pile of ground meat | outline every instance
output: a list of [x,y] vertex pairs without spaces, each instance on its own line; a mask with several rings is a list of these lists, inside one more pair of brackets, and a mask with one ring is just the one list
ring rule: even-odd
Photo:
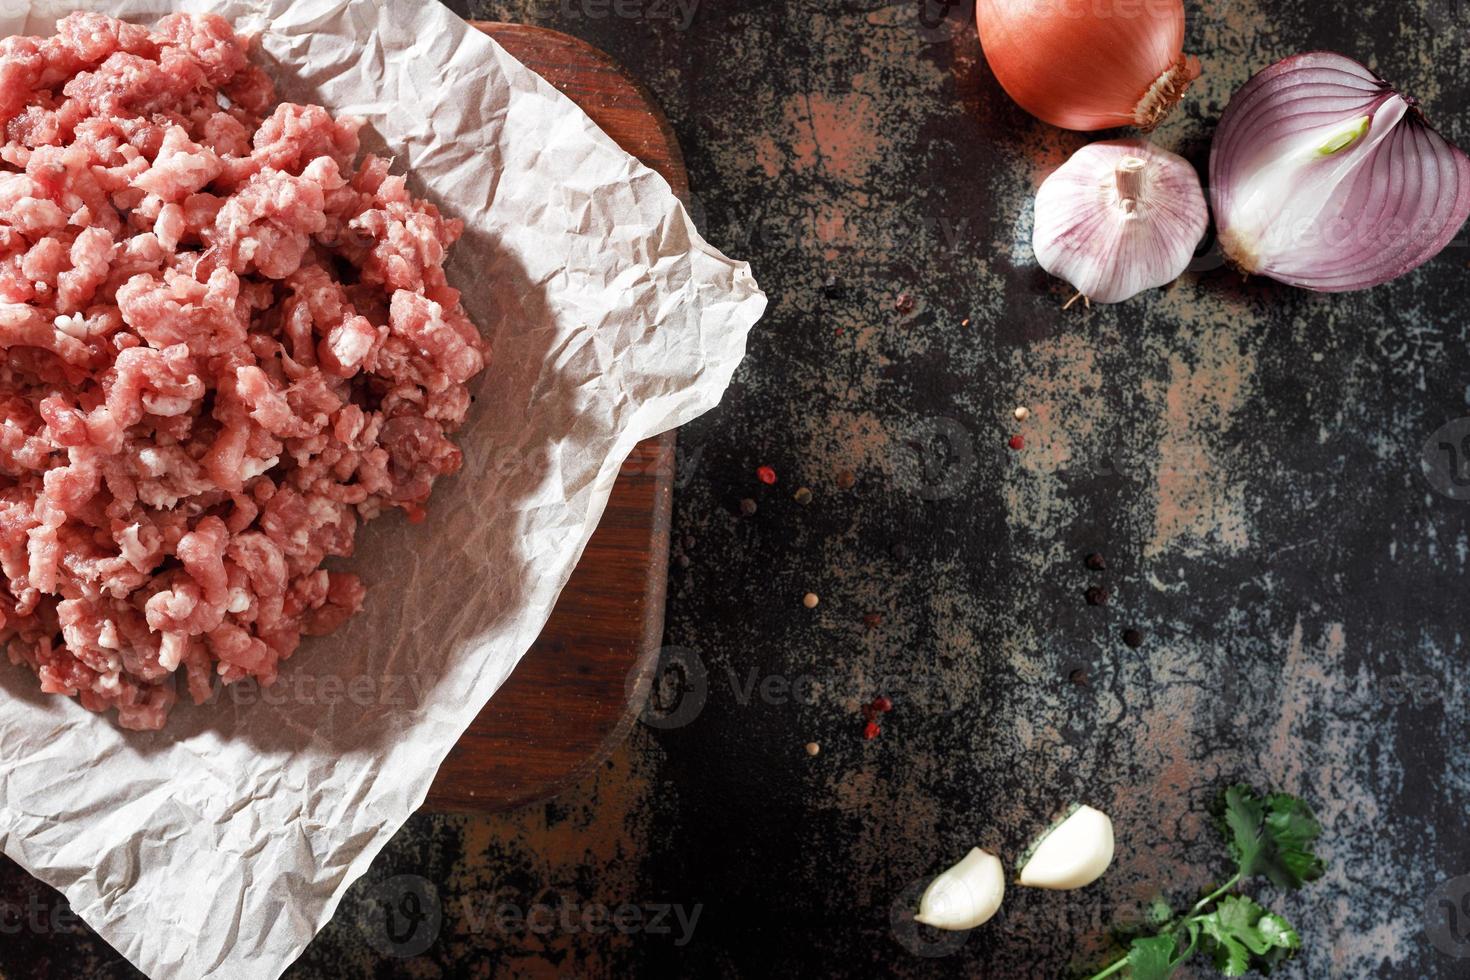
[[0,469],[0,638],[11,661],[34,669],[44,691],[76,697],[94,712],[116,707],[121,726],[144,730],[163,727],[182,682],[196,703],[209,699],[216,682],[271,681],[304,636],[329,633],[360,607],[365,589],[355,576],[322,568],[325,558],[351,554],[358,523],[396,506],[419,520],[435,478],[458,469],[462,456],[450,439],[470,405],[466,383],[485,367],[487,348],[442,271],[445,253],[463,229],[409,194],[382,158],[357,158],[359,122],[313,106],[274,104],[273,84],[247,57],[248,44],[219,16],[170,15],[150,29],[92,12],[63,19],[52,38],[9,37],[0,45]]

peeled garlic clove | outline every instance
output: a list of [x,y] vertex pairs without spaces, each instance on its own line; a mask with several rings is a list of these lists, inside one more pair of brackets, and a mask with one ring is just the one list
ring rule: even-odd
[[995,915],[1002,902],[1005,886],[1004,869],[999,857],[975,848],[961,861],[938,876],[923,893],[916,921],[944,930],[967,930],[983,924]]
[[1044,181],[1036,196],[1033,247],[1041,267],[1070,283],[1084,296],[1098,303],[1116,303],[1171,282],[1185,271],[1205,233],[1209,216],[1196,170],[1182,158],[1142,140],[1101,141],[1084,147]]
[[1088,806],[1081,806],[1034,844],[1030,857],[1021,869],[1019,881],[1024,886],[1056,890],[1081,889],[1101,877],[1110,864],[1114,853],[1114,838],[1112,822],[1108,816]]

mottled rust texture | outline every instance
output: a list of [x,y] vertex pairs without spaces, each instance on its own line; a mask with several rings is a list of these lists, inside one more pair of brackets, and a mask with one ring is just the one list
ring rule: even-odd
[[[542,24],[585,37],[628,65],[660,98],[684,143],[701,223],[714,243],[751,262],[773,302],[724,406],[683,431],[667,641],[704,667],[704,689],[664,694],[663,708],[595,778],[559,802],[502,818],[415,817],[290,975],[297,978],[624,975],[630,970],[695,976],[878,975],[1066,976],[1108,956],[1111,923],[1134,921],[1154,897],[1185,904],[1225,869],[1204,808],[1224,782],[1239,778],[1305,795],[1324,817],[1329,874],[1298,895],[1260,894],[1299,925],[1307,947],[1288,977],[1466,977],[1470,963],[1435,948],[1426,921],[1453,952],[1434,888],[1470,870],[1465,644],[1470,505],[1433,493],[1421,469],[1421,446],[1444,422],[1469,414],[1465,240],[1408,279],[1367,293],[1329,298],[1238,279],[1207,256],[1176,285],[1115,308],[1062,310],[1068,291],[1037,270],[1029,248],[1029,200],[1040,179],[1088,138],[1036,124],[1002,96],[983,63],[966,7],[902,0],[473,0],[473,15]],[[1206,74],[1156,139],[1200,164],[1228,95],[1255,70],[1296,51],[1326,47],[1358,56],[1415,94],[1450,138],[1470,144],[1470,11],[1454,0],[1190,0],[1189,42]],[[1108,810],[1118,825],[1118,860],[1103,883],[1073,895],[1012,889],[1002,917],[961,943],[892,924],[923,881],[978,843],[1011,857],[1072,799]],[[0,972],[12,977],[128,974],[94,937],[27,928],[0,941]],[[418,956],[386,943],[372,912],[400,874],[426,878],[444,911],[439,937]],[[674,917],[617,931],[584,907],[625,903],[699,910],[687,943]],[[493,913],[540,902],[578,909],[536,935]],[[860,704],[883,692],[896,702],[877,740],[863,741]],[[15,902],[41,891],[12,868],[0,872],[0,894]],[[1081,593],[1104,583],[1112,601],[1092,608]],[[1083,566],[1090,551],[1107,554],[1105,574]],[[1134,651],[1119,636],[1136,625],[1147,637]],[[779,471],[774,488],[755,480],[761,463]]]

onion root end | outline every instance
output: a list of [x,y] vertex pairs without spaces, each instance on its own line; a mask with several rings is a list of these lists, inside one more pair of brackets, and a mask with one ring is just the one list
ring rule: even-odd
[[1134,110],[1133,121],[1135,126],[1145,132],[1151,132],[1164,120],[1178,103],[1191,84],[1201,73],[1201,66],[1197,57],[1181,54],[1153,83],[1140,100]]

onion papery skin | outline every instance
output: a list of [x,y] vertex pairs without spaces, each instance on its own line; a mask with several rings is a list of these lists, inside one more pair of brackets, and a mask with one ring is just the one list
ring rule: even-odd
[[[1094,303],[1117,303],[1174,281],[1186,270],[1208,227],[1208,210],[1198,176],[1189,162],[1144,140],[1101,141],[1084,147],[1045,180],[1037,193],[1033,245],[1039,264],[1047,271],[1067,281]],[[1123,209],[1115,177],[1119,163],[1132,157],[1144,161],[1133,210]]]
[[1182,54],[1185,20],[1183,0],[1132,0],[976,0],[977,26],[985,56],[1000,85],[1014,101],[1035,117],[1064,129],[1089,131],[1132,126],[1150,131],[1166,116],[1201,70],[1197,59]]
[[[1228,259],[1241,270],[1314,291],[1343,292],[1369,288],[1396,279],[1434,257],[1447,246],[1470,215],[1470,158],[1429,126],[1416,104],[1360,63],[1332,52],[1313,52],[1286,59],[1254,76],[1232,99],[1223,116],[1210,155],[1211,198],[1221,246]],[[1336,134],[1356,133],[1359,120],[1367,122],[1361,136],[1337,151],[1323,152]]]

